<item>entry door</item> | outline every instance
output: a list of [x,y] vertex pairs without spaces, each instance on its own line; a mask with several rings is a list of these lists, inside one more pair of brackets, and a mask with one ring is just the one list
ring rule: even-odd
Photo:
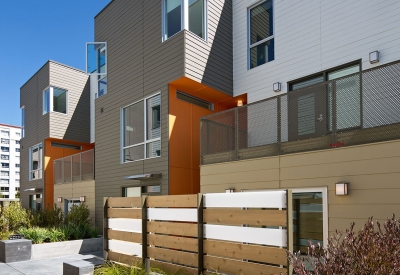
[[297,91],[289,92],[288,96],[289,100],[289,140],[291,141],[326,135],[327,131],[327,123],[328,119],[327,114],[327,86],[330,84],[322,83]]

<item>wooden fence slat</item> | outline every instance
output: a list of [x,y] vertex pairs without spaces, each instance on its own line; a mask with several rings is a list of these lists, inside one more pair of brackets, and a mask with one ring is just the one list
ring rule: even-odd
[[184,223],[162,222],[155,222],[151,221],[153,222],[147,222],[147,231],[149,232],[161,234],[166,234],[184,236],[192,237],[196,237],[198,236],[197,229],[197,223]]
[[227,273],[239,275],[240,274],[252,274],[263,275],[280,274],[280,272],[287,275],[287,269],[274,266],[265,265],[247,262],[216,257],[205,255],[204,258],[204,268],[215,271],[219,273]]
[[148,257],[151,258],[166,261],[171,263],[188,265],[190,266],[197,267],[198,255],[194,253],[185,252],[160,248],[154,247],[148,247]]
[[108,207],[126,207],[133,208],[131,207],[141,208],[142,206],[142,204],[141,197],[112,197],[108,198]]
[[180,195],[158,196],[150,196],[148,197],[146,202],[146,206],[151,208],[158,207],[180,207],[197,208],[197,194],[193,195]]
[[125,264],[130,265],[136,265],[141,266],[142,260],[142,258],[134,256],[122,254],[117,252],[111,251],[109,251],[108,254],[108,260]]
[[207,223],[223,225],[240,225],[245,224],[259,226],[263,225],[266,226],[280,226],[287,227],[287,210],[247,210],[225,209],[206,209],[203,211],[204,215],[204,222]]
[[272,264],[283,265],[287,264],[286,250],[282,248],[269,247],[265,246],[250,245],[246,244],[226,242],[210,240],[204,240],[204,253],[216,256],[222,257],[226,257],[236,259],[243,259]]
[[158,246],[168,248],[183,250],[194,252],[197,252],[198,246],[198,239],[196,238],[190,238],[171,236],[152,234],[148,234],[148,245]]
[[187,275],[197,275],[198,273],[197,268],[193,268],[182,266],[164,262],[162,262],[155,260],[150,260],[150,264],[152,268],[153,267],[160,269],[164,271],[169,272],[172,274]]
[[129,232],[120,231],[109,229],[108,232],[108,239],[111,239],[125,241],[138,243],[142,243],[142,235],[141,233]]
[[130,208],[108,208],[107,212],[108,218],[122,218],[137,219],[141,219],[142,217],[142,209]]

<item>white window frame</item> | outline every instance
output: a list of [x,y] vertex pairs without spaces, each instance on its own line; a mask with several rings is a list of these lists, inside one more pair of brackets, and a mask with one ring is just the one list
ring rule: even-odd
[[[43,177],[43,148],[42,143],[39,143],[29,148],[29,181],[33,181],[35,180],[42,179]],[[35,170],[32,170],[32,151],[36,148],[38,148],[39,156],[39,160],[40,168]],[[39,171],[41,170],[42,171],[40,179],[39,177],[34,179],[32,177],[32,172]],[[42,150],[39,149],[41,146]],[[17,166],[17,163],[16,164]]]
[[[247,52],[248,58],[248,70],[253,69],[257,68],[256,67],[252,68],[251,67],[251,49],[257,46],[270,40],[274,39],[275,33],[275,2],[276,1],[272,0],[273,14],[273,20],[272,18],[273,24],[273,35],[270,36],[264,39],[253,44],[251,44],[251,15],[250,10],[270,0],[265,0],[256,3],[252,5],[247,8],[247,22],[248,46]],[[264,64],[257,66],[258,67],[263,65],[269,63],[269,62],[264,63]]]
[[[192,33],[189,29],[189,0],[181,0],[181,30],[179,31],[175,34],[168,38],[167,39],[165,30],[167,25],[166,24],[166,1],[168,0],[162,0],[162,42],[166,41],[179,33],[184,29]],[[204,38],[199,36],[196,33],[195,35],[206,42],[208,42],[208,0],[204,0],[204,27]]]
[[[94,75],[103,76],[107,75],[108,57],[108,51],[107,42],[86,42],[86,68],[85,70],[87,75]],[[88,67],[88,47],[89,43],[91,45],[104,45],[104,46],[98,49],[96,61],[97,62],[96,64],[97,72],[93,73],[87,71]],[[99,73],[98,71],[99,65],[98,60],[99,62],[98,54],[104,49],[105,51],[105,56],[106,60],[105,67],[105,73]]]
[[[329,225],[328,220],[329,222],[328,203],[328,187],[316,187],[314,188],[290,188],[288,189],[292,190],[292,194],[297,193],[306,193],[311,192],[309,193],[317,192],[322,193],[323,218],[323,248],[327,248],[328,241],[329,235]],[[247,190],[242,190],[242,192],[257,192],[276,191],[281,191],[285,189],[259,189],[255,190],[245,189]]]
[[[67,89],[59,87],[53,86],[48,86],[47,88],[43,90],[42,95],[42,114],[44,115],[48,113],[53,113],[51,112],[57,113],[63,115],[68,115],[69,113],[68,108],[69,110],[69,92]],[[55,88],[60,89],[66,91],[66,113],[58,112],[53,110],[53,89]],[[49,110],[47,111],[45,111],[45,95],[47,90],[49,90]]]
[[21,109],[21,138],[24,138],[25,134],[25,126],[24,128],[25,120],[25,106],[23,106],[19,109]]
[[[1,136],[3,137],[7,137],[10,138],[10,131],[6,129],[3,129],[2,127],[0,134],[1,132]],[[6,135],[3,135],[4,134]]]
[[[161,105],[162,102],[161,97],[161,92],[157,92],[157,93],[151,95],[147,97],[132,103],[121,108],[120,112],[121,122],[121,137],[120,141],[121,147],[121,164],[133,162],[140,161],[147,159],[150,159],[157,158],[161,157],[162,153],[160,151],[160,156],[152,157],[147,158],[147,144],[150,143],[160,140],[161,142],[161,136],[153,139],[147,140],[147,128],[148,130],[147,123],[147,99],[151,98],[155,96],[160,95],[160,132],[162,135],[162,125],[161,120],[162,122]],[[138,143],[124,147],[124,137],[125,133],[124,124],[124,109],[135,104],[140,103],[141,101],[144,105],[144,142]],[[142,146],[140,145],[144,145],[144,157],[143,159],[139,159],[132,161],[124,161],[124,149],[133,148],[133,147]]]

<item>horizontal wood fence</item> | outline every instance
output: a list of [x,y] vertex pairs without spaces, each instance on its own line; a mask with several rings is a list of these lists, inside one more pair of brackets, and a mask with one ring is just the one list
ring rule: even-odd
[[278,191],[235,193],[225,193],[171,196],[153,196],[133,198],[104,198],[104,259],[127,264],[143,263],[148,267],[157,267],[171,272],[179,270],[181,274],[239,274],[250,275],[291,274],[286,257],[286,249],[293,250],[292,204],[291,190]]

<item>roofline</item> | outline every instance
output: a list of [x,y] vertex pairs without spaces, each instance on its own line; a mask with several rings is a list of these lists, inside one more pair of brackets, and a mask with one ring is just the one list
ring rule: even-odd
[[17,126],[8,124],[1,124],[0,122],[0,126],[10,127],[15,128],[21,129],[21,126]]
[[38,75],[39,71],[43,69],[48,63],[52,63],[67,67],[68,68],[73,69],[79,72],[85,73],[86,75],[86,72],[82,70],[76,68],[59,62],[53,60],[50,60],[46,61],[44,65],[42,65],[28,80],[19,88],[22,89],[37,73]]
[[111,0],[97,15],[95,15],[94,19],[96,19],[109,5],[115,1],[113,0]]

